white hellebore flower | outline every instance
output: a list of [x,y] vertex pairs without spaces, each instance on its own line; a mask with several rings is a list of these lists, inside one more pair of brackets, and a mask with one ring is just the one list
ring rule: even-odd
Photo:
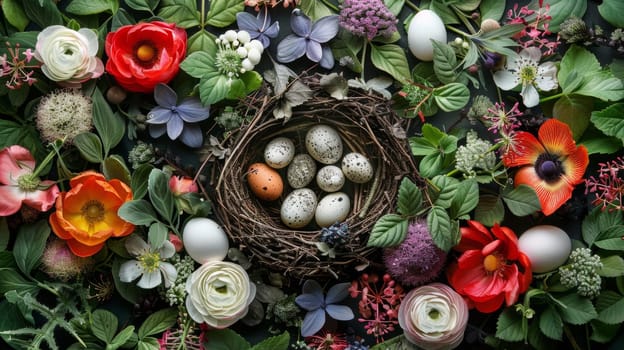
[[44,75],[53,81],[67,87],[80,87],[80,83],[101,76],[104,71],[104,66],[101,60],[96,56],[98,51],[98,41],[97,34],[93,30],[85,28],[76,31],[60,25],[53,25],[46,28],[39,33],[37,37],[36,48],[34,55],[36,59],[43,63],[41,68]]
[[124,262],[120,267],[119,275],[122,282],[132,282],[140,276],[142,276],[137,285],[142,288],[149,289],[159,286],[162,282],[162,276],[164,276],[165,287],[170,287],[177,277],[177,271],[173,265],[162,260],[170,258],[175,254],[175,247],[169,240],[165,240],[161,248],[157,250],[151,248],[151,245],[145,242],[142,238],[137,235],[132,235],[126,240],[125,245],[128,252],[138,259]]
[[222,261],[212,261],[204,264],[191,274],[187,280],[186,285],[187,296],[186,305],[188,313],[196,323],[205,323],[214,328],[221,329],[228,327],[236,322],[247,314],[249,304],[253,301],[256,291],[256,286],[250,282],[247,272],[238,264]]
[[461,344],[467,324],[469,313],[468,306],[462,297],[449,286],[439,283],[433,283],[413,289],[407,294],[401,303],[398,314],[399,325],[404,331],[405,337],[411,342],[421,348],[431,350],[452,350]]
[[552,62],[546,62],[540,65],[541,53],[540,49],[535,47],[524,48],[516,57],[508,57],[505,69],[495,72],[493,76],[495,84],[503,90],[510,90],[515,88],[519,85],[522,86],[520,94],[523,98],[523,102],[526,107],[533,107],[539,104],[539,95],[537,89],[544,91],[549,91],[558,87],[556,65]]

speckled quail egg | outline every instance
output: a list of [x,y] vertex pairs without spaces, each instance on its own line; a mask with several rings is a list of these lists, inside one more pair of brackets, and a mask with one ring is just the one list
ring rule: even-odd
[[266,146],[264,150],[264,159],[266,163],[270,166],[275,169],[280,169],[285,167],[289,165],[293,158],[295,154],[295,146],[292,140],[288,138],[284,137],[277,137],[269,142]]
[[335,192],[341,189],[345,182],[345,177],[342,171],[339,167],[332,165],[328,165],[321,168],[318,172],[316,176],[316,180],[318,187],[322,190],[326,192]]
[[288,166],[287,171],[287,179],[290,187],[297,189],[298,188],[302,188],[308,185],[314,178],[317,168],[316,163],[310,155],[306,154],[297,154]]
[[314,217],[317,204],[317,198],[315,193],[311,189],[305,188],[300,188],[292,191],[284,200],[281,206],[280,215],[282,222],[290,228],[301,228],[306,226]]
[[324,164],[333,164],[340,160],[343,152],[343,147],[342,140],[338,132],[330,126],[322,124],[310,128],[306,134],[305,141],[306,150],[314,159]]
[[341,165],[342,171],[347,179],[355,183],[365,183],[371,180],[374,174],[372,165],[368,158],[360,153],[354,152],[346,154],[343,158]]
[[316,208],[315,215],[315,220],[318,226],[323,227],[327,227],[335,223],[344,221],[348,215],[350,210],[350,200],[347,194],[343,192],[335,192],[327,195],[320,200]]

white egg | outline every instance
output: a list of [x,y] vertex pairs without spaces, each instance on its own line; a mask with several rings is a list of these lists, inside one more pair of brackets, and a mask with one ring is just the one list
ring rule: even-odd
[[551,271],[557,268],[566,262],[571,251],[571,241],[566,232],[556,226],[548,225],[539,225],[531,228],[524,232],[518,239],[518,246],[520,251],[526,254],[531,262],[532,271],[536,273],[541,273]]
[[316,171],[316,163],[310,155],[306,154],[297,154],[288,166],[287,173],[287,179],[290,186],[295,189],[305,187],[314,179]]
[[206,218],[193,218],[188,221],[184,227],[182,237],[184,248],[191,258],[200,264],[212,261],[220,261],[224,259],[227,254],[229,247],[228,237],[221,227],[213,220]]
[[374,174],[373,167],[371,163],[367,157],[361,154],[356,152],[346,154],[343,158],[341,166],[342,170],[346,178],[355,183],[365,183],[371,180]]
[[305,143],[307,152],[316,160],[324,164],[332,164],[337,162],[341,158],[343,151],[343,147],[342,140],[338,132],[330,126],[322,124],[310,128],[306,134]]
[[348,216],[350,209],[350,200],[347,194],[343,192],[335,192],[327,195],[320,200],[316,209],[315,216],[315,220],[318,226],[323,227],[328,227],[335,223],[344,221]]
[[332,165],[327,165],[319,170],[316,176],[316,182],[320,189],[326,192],[335,192],[341,189],[345,182],[345,177],[342,171],[339,167]]
[[285,167],[289,165],[293,158],[295,154],[295,146],[292,140],[288,138],[284,137],[279,137],[270,141],[266,146],[264,150],[264,157],[265,163],[271,167],[276,169],[280,169]]
[[408,29],[407,37],[408,39],[408,46],[413,55],[420,60],[425,61],[433,61],[433,47],[430,40],[433,39],[446,44],[447,40],[447,33],[443,22],[439,16],[434,12],[430,10],[420,10],[411,20]]
[[283,223],[291,228],[301,228],[306,226],[313,219],[317,204],[317,199],[315,193],[310,189],[306,188],[294,189],[285,199],[280,208],[280,216]]

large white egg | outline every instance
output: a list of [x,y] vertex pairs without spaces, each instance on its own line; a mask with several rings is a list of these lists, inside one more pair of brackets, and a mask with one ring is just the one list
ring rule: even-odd
[[572,249],[571,241],[566,232],[559,228],[551,225],[539,225],[531,228],[526,231],[519,237],[518,244],[519,250],[527,255],[531,263],[532,271],[536,273],[542,273],[554,270],[566,262]]
[[213,220],[206,218],[193,218],[188,221],[184,227],[182,236],[184,248],[191,258],[200,264],[212,261],[222,261],[227,254],[229,247],[228,237],[221,227]]
[[307,152],[316,160],[324,164],[332,164],[337,162],[342,157],[343,149],[342,140],[339,133],[335,129],[327,125],[321,124],[310,128],[306,134],[305,143]]
[[374,173],[372,164],[367,157],[359,153],[356,152],[352,152],[345,155],[342,160],[341,165],[342,171],[345,177],[351,181],[355,183],[365,183],[369,181],[373,178]]
[[407,37],[408,41],[408,46],[413,55],[420,60],[425,61],[433,61],[433,47],[430,40],[433,39],[446,44],[447,40],[447,33],[443,22],[439,16],[434,12],[430,10],[420,10],[411,20],[408,29]]
[[284,200],[281,206],[280,215],[282,222],[290,228],[300,228],[304,227],[309,223],[310,223],[314,216],[317,204],[316,194],[310,189],[306,188],[300,188],[292,191]]
[[292,140],[288,138],[284,137],[279,137],[270,141],[266,146],[264,150],[264,157],[265,163],[271,167],[276,169],[280,169],[285,167],[289,165],[293,158],[295,154],[295,146]]
[[328,227],[335,223],[344,221],[348,215],[350,210],[350,200],[347,194],[343,192],[335,192],[327,195],[320,200],[316,209],[315,216],[315,220],[318,226],[323,227]]
[[314,179],[317,167],[316,168],[316,163],[310,155],[306,154],[297,154],[288,166],[287,171],[287,179],[290,186],[295,189],[302,188],[306,186]]
[[332,165],[328,165],[321,168],[318,172],[316,176],[316,182],[320,189],[326,192],[335,192],[341,189],[345,182],[345,177],[342,171],[339,167]]

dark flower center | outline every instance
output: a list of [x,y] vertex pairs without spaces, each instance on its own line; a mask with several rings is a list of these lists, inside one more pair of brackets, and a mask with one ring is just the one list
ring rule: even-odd
[[555,156],[547,153],[539,156],[535,164],[535,168],[537,173],[539,177],[547,182],[554,182],[558,180],[563,173],[563,169],[560,160]]

